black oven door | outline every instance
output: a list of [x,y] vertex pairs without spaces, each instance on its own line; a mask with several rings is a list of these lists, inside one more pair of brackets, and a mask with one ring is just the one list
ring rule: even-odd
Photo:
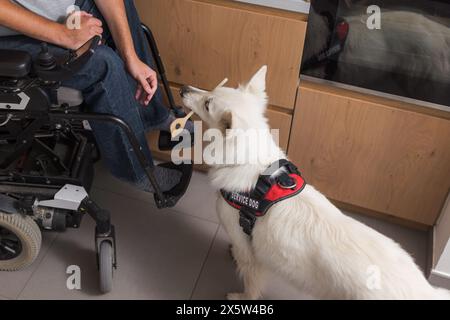
[[311,78],[327,80],[354,87],[366,89],[435,104],[444,108],[450,110],[450,1],[444,0],[312,0],[302,65],[302,74]]

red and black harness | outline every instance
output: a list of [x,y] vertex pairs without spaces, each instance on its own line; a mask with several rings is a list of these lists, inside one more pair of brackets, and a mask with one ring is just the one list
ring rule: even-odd
[[251,235],[253,229],[255,225],[257,218],[264,216],[267,212],[274,204],[299,194],[304,188],[306,184],[296,166],[286,159],[282,159],[274,163],[260,176],[254,189],[250,192],[229,192],[221,189],[221,193],[225,200],[233,207],[239,210],[240,216],[240,225],[246,234]]

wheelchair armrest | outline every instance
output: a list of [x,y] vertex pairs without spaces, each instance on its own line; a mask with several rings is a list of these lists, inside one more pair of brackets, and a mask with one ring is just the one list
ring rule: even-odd
[[31,69],[32,63],[32,59],[30,54],[26,52],[17,50],[0,50],[0,77],[9,78],[20,78],[24,77],[28,75]]

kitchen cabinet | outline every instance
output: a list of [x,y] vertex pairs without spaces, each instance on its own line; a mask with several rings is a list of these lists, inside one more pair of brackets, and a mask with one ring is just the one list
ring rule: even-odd
[[289,156],[300,167],[308,182],[332,199],[361,208],[427,226],[434,225],[441,211],[450,188],[450,121],[444,117],[433,116],[410,109],[404,102],[401,108],[398,102],[308,82],[303,80],[300,87],[289,146]]
[[150,0],[136,1],[142,20],[154,31],[167,71],[169,81],[179,84],[187,84],[206,89],[212,89],[226,77],[230,79],[229,85],[237,86],[239,82],[247,80],[264,64],[269,65],[268,80],[268,91],[270,98],[270,104],[290,110],[294,108],[306,28],[305,15],[292,13],[280,14],[273,14],[273,9],[257,8],[249,5],[231,1]]

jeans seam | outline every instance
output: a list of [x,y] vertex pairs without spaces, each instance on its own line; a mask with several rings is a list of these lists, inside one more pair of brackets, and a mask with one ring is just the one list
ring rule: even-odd
[[[137,169],[131,156],[132,152],[136,158],[137,156],[135,151],[128,150],[128,145],[129,143],[131,147],[131,144],[128,138],[125,138],[125,132],[123,132],[123,129],[119,128],[120,132],[120,136],[122,141],[122,143],[124,143],[125,148],[127,151],[127,156],[131,165],[134,178],[133,180],[137,182],[141,180],[137,175],[136,173],[136,169]],[[102,88],[105,92],[106,99],[107,99],[110,106],[111,106],[109,99],[108,90],[105,85],[103,81],[99,81]],[[144,170],[144,167],[140,169]]]

